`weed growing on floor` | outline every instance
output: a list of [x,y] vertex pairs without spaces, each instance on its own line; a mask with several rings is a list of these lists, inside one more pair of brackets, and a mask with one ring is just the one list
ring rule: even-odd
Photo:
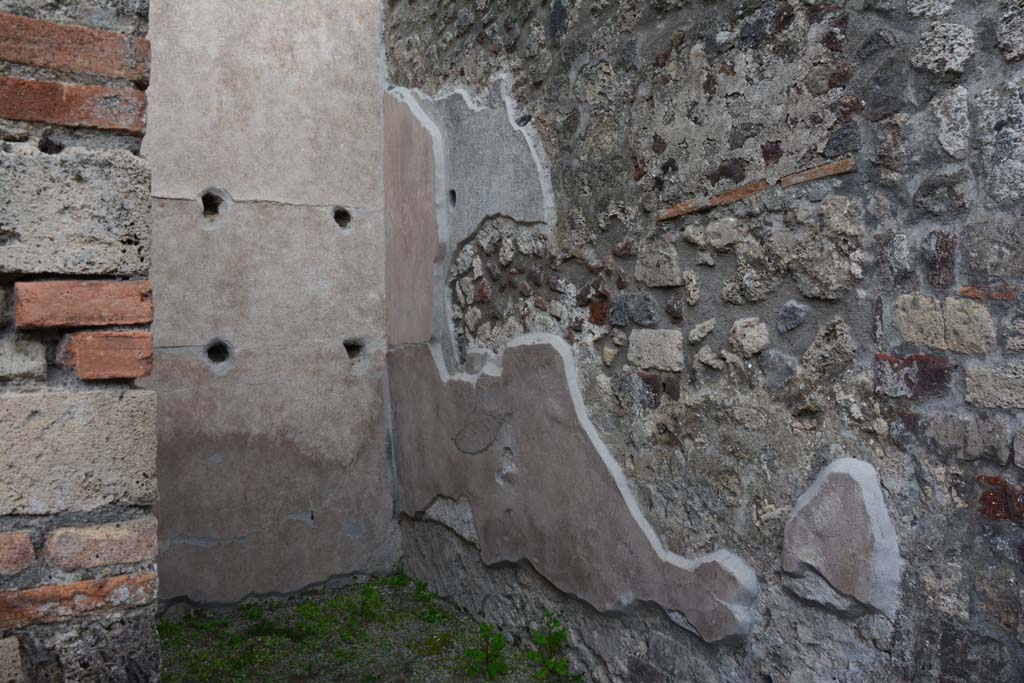
[[470,676],[481,677],[489,681],[494,681],[500,676],[508,673],[509,668],[505,651],[505,638],[493,624],[479,624],[479,640],[476,647],[469,648],[463,653],[467,663],[466,671]]

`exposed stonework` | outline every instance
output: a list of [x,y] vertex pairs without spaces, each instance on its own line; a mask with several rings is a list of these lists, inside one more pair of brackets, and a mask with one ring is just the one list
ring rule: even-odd
[[[875,469],[867,462],[847,458],[834,461],[820,473],[813,484],[797,501],[786,525],[782,562],[784,571],[803,578],[810,572],[817,573],[840,595],[892,616],[896,613],[902,564],[895,531],[883,498]],[[824,601],[815,595],[806,593],[796,584],[794,591],[816,601]]]

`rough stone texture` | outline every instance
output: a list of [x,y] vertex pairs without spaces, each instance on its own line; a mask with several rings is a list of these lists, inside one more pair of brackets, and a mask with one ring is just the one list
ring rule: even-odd
[[46,346],[38,341],[14,336],[0,338],[0,381],[15,381],[19,380],[38,381],[44,381],[47,375],[46,354]]
[[982,354],[992,352],[998,348],[993,322],[987,305],[966,299],[946,298],[943,307],[945,326],[945,346],[951,351],[967,354]]
[[148,324],[153,320],[152,286],[150,281],[133,281],[70,280],[66,281],[46,281],[18,282],[15,286],[15,318],[17,329],[28,329]]
[[987,408],[1017,409],[1024,408],[1024,365],[1015,364],[999,367],[968,366],[966,370],[966,400],[970,403]]
[[390,467],[384,446],[383,353],[381,342],[371,343],[354,362],[339,339],[332,343],[296,340],[265,345],[241,339],[229,359],[220,365],[209,360],[203,345],[156,350],[153,375],[142,382],[160,395],[158,477],[161,495],[154,511],[159,521],[161,598],[185,596],[197,601],[234,602],[248,595],[293,591],[334,576],[357,573],[385,573],[395,568],[399,544],[390,487]]
[[47,563],[69,571],[100,566],[141,563],[155,560],[157,548],[157,525],[154,517],[146,517],[135,520],[81,528],[59,528],[48,535],[41,554]]
[[716,327],[716,319],[710,319],[695,326],[689,333],[688,338],[690,344],[697,344],[704,340]]
[[750,358],[767,348],[770,342],[768,329],[767,325],[757,318],[747,318],[736,321],[733,325],[729,337],[730,344],[734,350],[745,358]]
[[969,116],[969,96],[967,90],[962,86],[958,86],[937,96],[932,100],[931,105],[939,124],[937,135],[939,141],[945,151],[952,157],[959,160],[967,159],[970,151],[971,124]]
[[997,28],[998,46],[1007,60],[1013,61],[1020,60],[1024,55],[1024,10],[1019,5],[1015,5],[1011,0],[1004,1],[1006,11],[1000,19]]
[[902,564],[896,534],[882,495],[877,472],[869,463],[844,457],[832,463],[820,473],[813,484],[797,501],[786,525],[783,552],[783,571],[800,576],[814,571],[825,579],[838,593],[891,616],[897,609]]
[[44,586],[36,588],[0,593],[0,628],[7,629],[18,628],[34,624],[63,621],[88,613],[141,606],[151,602],[156,598],[157,578],[154,572],[116,576],[110,578],[87,580],[66,584]]
[[27,683],[23,668],[19,641],[17,637],[12,636],[0,639],[0,681],[7,683]]
[[652,287],[674,287],[683,284],[683,277],[680,267],[678,252],[674,244],[662,241],[643,243],[640,249],[635,274],[637,280]]
[[49,155],[29,147],[0,148],[0,187],[5,187],[4,198],[0,205],[0,271],[7,273],[139,275],[145,273],[149,265],[150,211],[148,166],[137,157],[123,151],[103,151],[69,148],[57,155]]
[[408,343],[423,343],[431,339],[434,316],[434,277],[435,259],[439,257],[436,213],[435,162],[434,138],[410,109],[416,102],[400,101],[395,93],[385,93],[384,98],[384,135],[385,213],[387,224],[387,336],[389,344],[395,346]]
[[[487,566],[476,547],[429,519],[403,518],[407,571],[527,641],[531,623],[550,608],[565,615],[573,665],[598,682],[673,681],[1014,681],[1022,667],[1016,524],[982,516],[980,476],[1008,475],[980,425],[1018,429],[1018,412],[965,402],[966,376],[974,365],[995,371],[1018,360],[1009,340],[1019,335],[1001,325],[988,358],[969,358],[936,346],[908,344],[894,324],[898,296],[918,294],[939,302],[935,342],[948,343],[943,300],[970,286],[997,321],[1016,318],[1024,261],[1019,232],[1024,186],[1024,132],[1020,77],[998,36],[1013,3],[876,0],[860,2],[527,1],[511,3],[393,1],[384,10],[389,81],[431,99],[462,90],[485,100],[495,80],[507,74],[515,119],[541,139],[550,166],[556,218],[539,250],[534,227],[502,220],[499,241],[480,231],[452,252],[472,254],[449,288],[458,355],[445,355],[451,374],[480,368],[479,347],[498,353],[520,333],[545,331],[573,345],[588,414],[633,491],[641,512],[666,547],[686,557],[730,547],[752,564],[762,583],[756,625],[742,649],[711,648],[681,634],[656,608],[609,616],[556,589],[528,564]],[[800,583],[837,607],[824,609],[795,594],[778,566],[787,511],[824,464],[848,455],[876,464],[905,562],[902,598],[894,618],[866,611],[809,574]],[[692,347],[674,399],[661,372],[637,371],[623,351],[636,328],[689,330],[714,317],[719,329]],[[653,239],[675,242],[681,267],[700,275],[701,300],[689,308],[683,292],[654,289],[635,279],[638,250]],[[953,458],[927,434],[936,415],[954,415],[979,423],[978,459]],[[754,317],[769,323],[772,346],[747,361],[723,346],[735,320]],[[784,335],[775,331],[780,309],[790,298],[815,307],[805,324]],[[967,91],[970,126],[954,133],[961,110],[937,106],[960,85]],[[965,27],[954,34],[930,33],[934,20]],[[713,248],[707,238],[711,223],[725,239]]]
[[[611,460],[582,409],[569,349],[557,337],[524,338],[505,351],[500,372],[486,371],[472,381],[441,377],[427,345],[408,346],[390,351],[388,358],[395,427],[401,510],[410,516],[429,507],[437,496],[470,500],[484,563],[528,562],[561,591],[569,592],[604,612],[628,609],[636,602],[655,602],[709,642],[734,639],[750,632],[749,609],[758,591],[756,578],[743,561],[723,549],[696,559],[686,559],[665,550],[640,513],[618,466]],[[559,492],[566,481],[574,482],[575,495],[567,497]],[[558,498],[560,506],[548,504]]]
[[780,311],[777,325],[777,329],[780,334],[784,334],[793,330],[802,325],[811,311],[811,308],[807,305],[794,300],[790,300],[785,303]]
[[629,338],[628,358],[631,363],[640,368],[678,372],[682,370],[684,362],[683,347],[683,336],[681,332],[674,330],[638,330],[633,331]]
[[93,509],[106,504],[149,505],[156,499],[156,472],[155,396],[150,392],[120,391],[70,392],[45,391],[19,394],[0,394],[0,442],[7,445],[0,453],[0,468],[7,472],[5,486],[0,489],[0,514],[40,514]]
[[912,62],[916,67],[938,74],[951,73],[961,73],[976,51],[973,33],[967,26],[949,23],[934,23],[922,35],[917,50],[913,55]]
[[209,187],[225,189],[236,201],[255,200],[364,209],[381,207],[381,57],[379,45],[379,4],[372,0],[338,3],[331,0],[303,0],[282,5],[262,3],[239,5],[198,0],[156,0],[151,2],[152,86],[146,91],[149,98],[148,133],[142,147],[153,168],[153,196],[190,200]]
[[30,566],[36,558],[31,536],[28,532],[8,532],[0,534],[0,575],[14,575]]

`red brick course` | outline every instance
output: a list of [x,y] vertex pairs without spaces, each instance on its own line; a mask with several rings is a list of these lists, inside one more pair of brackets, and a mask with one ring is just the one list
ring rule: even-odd
[[21,628],[30,624],[60,622],[83,614],[104,610],[135,607],[148,604],[156,600],[157,576],[153,571],[141,574],[117,576],[112,578],[81,581],[69,584],[43,586],[30,589],[0,593],[0,630]]
[[141,135],[145,127],[146,98],[144,93],[136,89],[101,86],[83,86],[44,81],[34,81],[0,76],[0,118],[46,123],[76,127],[85,127]]
[[20,282],[15,284],[15,316],[17,329],[26,329],[149,324],[153,319],[152,287],[150,281],[85,281],[67,280],[55,281]]
[[127,79],[140,83],[148,82],[150,44],[145,38],[128,36],[117,33],[29,18],[0,12],[0,60],[60,71]]
[[151,332],[86,332],[72,335],[66,348],[65,365],[75,368],[78,375],[82,380],[129,379],[148,376],[152,369],[153,361],[153,337]]
[[157,525],[155,517],[147,517],[142,519],[82,528],[64,528],[53,531],[47,539],[43,549],[43,557],[47,563],[69,571],[100,566],[147,562],[155,559],[157,550]]
[[0,575],[13,575],[27,568],[34,562],[35,554],[30,534],[26,532],[9,532],[0,534]]

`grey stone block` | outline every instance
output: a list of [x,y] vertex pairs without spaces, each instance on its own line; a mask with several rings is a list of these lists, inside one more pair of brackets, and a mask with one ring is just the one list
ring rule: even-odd
[[50,514],[56,512],[90,510],[107,504],[148,505],[156,499],[156,397],[149,391],[103,391],[69,392],[45,391],[29,393],[0,394],[0,468],[5,473],[4,485],[0,487],[0,514]]
[[149,266],[150,224],[149,169],[143,160],[125,151],[94,151],[71,147],[56,155],[45,154],[22,145],[13,151],[0,151],[0,184],[4,193],[0,206],[0,273],[24,274],[123,275],[144,275]]
[[46,353],[45,344],[35,340],[12,336],[0,338],[0,381],[25,380],[45,381],[47,376]]

